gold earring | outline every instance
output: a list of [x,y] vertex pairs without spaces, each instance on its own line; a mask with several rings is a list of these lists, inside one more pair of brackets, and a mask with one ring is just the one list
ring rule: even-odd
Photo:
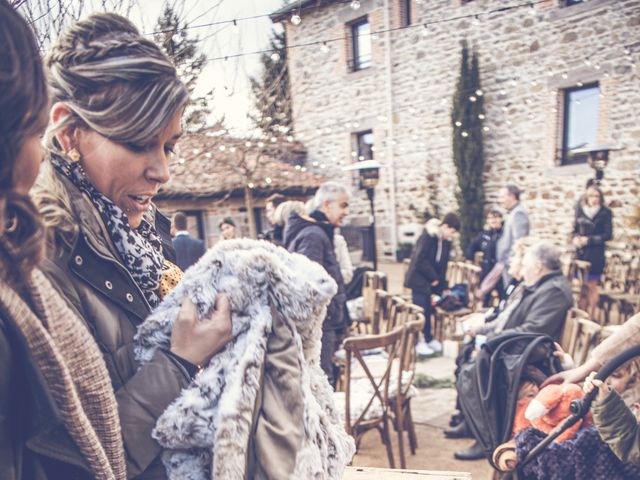
[[75,148],[73,148],[67,152],[67,157],[74,163],[79,162],[81,158],[80,152],[74,147]]

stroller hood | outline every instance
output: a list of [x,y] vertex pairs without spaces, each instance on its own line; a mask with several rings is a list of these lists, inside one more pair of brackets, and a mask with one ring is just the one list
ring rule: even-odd
[[550,336],[533,333],[505,333],[488,340],[476,354],[475,358],[471,358],[461,365],[456,385],[461,409],[469,428],[484,450],[487,457],[491,462],[491,455],[495,448],[510,439],[522,375],[527,366],[535,367],[547,377],[561,370],[560,364],[557,358],[553,356],[554,341]]

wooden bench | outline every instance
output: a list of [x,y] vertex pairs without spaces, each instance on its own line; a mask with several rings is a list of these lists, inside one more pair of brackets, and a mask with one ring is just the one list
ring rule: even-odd
[[388,469],[364,467],[347,467],[346,471],[342,478],[345,480],[410,480],[468,480],[472,479],[471,473],[463,472],[433,471],[407,469],[403,470],[397,469]]

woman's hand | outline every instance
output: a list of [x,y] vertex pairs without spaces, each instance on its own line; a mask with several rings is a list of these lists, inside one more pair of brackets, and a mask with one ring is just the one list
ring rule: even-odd
[[597,402],[601,402],[604,401],[611,391],[611,387],[606,383],[601,380],[595,380],[596,372],[594,371],[589,374],[584,383],[583,390],[586,394],[590,393],[594,388],[598,388],[598,393],[596,399]]
[[565,370],[573,369],[576,366],[571,356],[563,350],[560,344],[554,341],[555,351],[553,352],[553,356],[557,357],[561,363],[562,368]]
[[602,366],[597,359],[591,358],[581,366],[560,372],[549,377],[541,384],[541,388],[550,384],[573,383],[580,384],[591,371],[598,370]]
[[192,363],[201,366],[206,364],[212,356],[222,349],[232,338],[231,310],[229,301],[226,295],[220,294],[216,299],[215,307],[211,317],[199,320],[196,305],[187,297],[183,302],[173,327],[171,338],[171,352]]

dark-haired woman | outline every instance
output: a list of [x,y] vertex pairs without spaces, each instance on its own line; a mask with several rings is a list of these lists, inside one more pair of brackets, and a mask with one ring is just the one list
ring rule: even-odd
[[592,317],[598,301],[598,287],[605,265],[605,243],[612,238],[612,211],[604,205],[604,197],[602,191],[595,185],[590,185],[587,190],[576,212],[573,235],[573,244],[576,249],[576,258],[590,262],[591,266],[587,278],[588,291],[587,306],[588,312]]
[[37,267],[43,251],[44,230],[37,211],[27,195],[36,178],[43,155],[40,138],[47,121],[48,98],[44,75],[34,37],[26,23],[5,0],[0,0],[0,137],[0,478],[4,480],[98,479],[119,480],[126,479],[126,466],[116,400],[101,353],[83,322],[74,315]]

